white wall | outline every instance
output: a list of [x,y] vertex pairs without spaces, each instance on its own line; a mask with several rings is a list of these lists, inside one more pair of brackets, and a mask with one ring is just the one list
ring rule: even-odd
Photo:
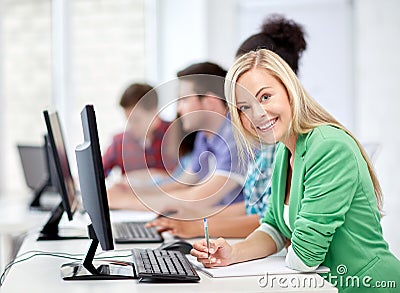
[[20,196],[28,195],[16,146],[17,143],[28,144],[42,144],[45,127],[42,112],[50,103],[51,97],[51,0],[38,0],[33,2],[28,0],[10,1],[2,0],[2,7],[1,58],[2,82],[1,90],[3,97],[3,103],[0,109],[0,115],[4,124],[0,126],[2,134],[0,142],[2,153],[6,154],[1,161],[1,166],[4,170],[3,183],[1,187],[4,193]]
[[240,43],[249,36],[260,31],[260,27],[266,16],[271,13],[278,13],[296,21],[303,26],[307,43],[307,48],[301,56],[298,75],[308,93],[313,97],[347,128],[353,130],[354,121],[353,66],[353,46],[352,11],[351,0],[321,0],[317,1],[309,0],[273,0],[267,1],[253,0],[240,2],[237,21],[239,22],[238,35],[240,39]]
[[[2,39],[3,33],[3,9],[3,0],[0,0],[0,109],[4,109],[4,104],[5,106],[3,91],[2,92],[3,86],[3,53],[2,55],[3,49],[3,43]],[[3,168],[0,168],[0,194],[2,194],[4,190],[4,178],[5,176],[4,171],[5,167],[1,167]],[[0,137],[4,137],[4,130],[5,126],[4,115],[0,115]],[[0,143],[0,162],[4,162],[5,161],[5,157],[3,149],[4,149],[4,145]]]
[[355,41],[356,46],[354,56],[356,62],[355,79],[356,114],[357,133],[360,140],[380,142],[382,148],[376,162],[376,169],[384,194],[384,208],[386,215],[382,220],[384,235],[388,241],[393,252],[400,258],[400,233],[398,227],[400,220],[400,150],[400,132],[398,128],[400,124],[400,117],[399,113],[400,105],[399,81],[400,75],[400,43],[399,39],[400,33],[400,20],[399,16],[400,6],[400,1],[394,0],[385,0],[381,1],[371,0],[355,0],[354,5],[355,25]]
[[[167,1],[161,0],[156,0],[157,9],[155,14],[157,24],[156,28],[157,40],[157,47],[155,52],[158,63],[150,61],[150,65],[157,68],[151,71],[157,72],[157,76],[153,79],[158,87],[158,92],[161,108],[178,97],[176,82],[170,82],[176,79],[177,72],[196,62],[201,62],[207,59],[207,25],[206,2],[203,0],[171,0]],[[168,113],[163,113],[164,118],[169,119],[175,118],[175,107],[170,107]]]
[[237,47],[239,46],[239,42],[237,32],[239,28],[238,16],[238,8],[239,0],[221,1],[207,0],[207,50],[208,54],[207,56],[209,60],[218,64],[228,70],[234,59]]
[[[76,0],[72,1],[56,0],[0,0],[1,7],[0,56],[0,156],[1,172],[7,170],[0,177],[0,191],[4,194],[19,196],[31,196],[25,184],[16,146],[17,143],[32,144],[42,144],[45,127],[42,113],[44,109],[52,108],[61,112],[61,120],[72,170],[76,170],[74,149],[76,145],[82,142],[81,122],[79,114],[85,103],[95,104],[102,150],[111,141],[112,135],[124,129],[125,123],[123,113],[118,104],[119,98],[129,83],[145,81],[145,59],[144,0]],[[52,22],[52,13],[59,11],[52,4],[64,5],[62,12],[66,19],[62,19],[58,14]],[[63,53],[57,45],[62,43],[60,30],[66,32]],[[60,28],[56,33],[51,30],[56,26]],[[66,72],[61,71],[63,65]]]

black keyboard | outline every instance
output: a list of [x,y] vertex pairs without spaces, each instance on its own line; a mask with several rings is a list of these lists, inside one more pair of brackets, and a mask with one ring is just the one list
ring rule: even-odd
[[145,227],[146,222],[117,222],[113,224],[113,231],[114,239],[116,243],[159,243],[163,242],[163,238],[154,226],[149,228]]
[[133,249],[133,261],[136,273],[139,278],[162,279],[166,280],[187,281],[199,281],[200,278],[192,265],[183,253],[179,251],[154,249]]

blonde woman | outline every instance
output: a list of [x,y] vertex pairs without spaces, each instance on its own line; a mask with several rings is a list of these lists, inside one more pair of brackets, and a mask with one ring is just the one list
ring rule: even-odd
[[[277,55],[269,50],[261,49],[246,54],[236,61],[228,72],[225,89],[229,104],[232,120],[239,132],[236,136],[239,146],[251,152],[253,145],[261,143],[272,144],[278,142],[272,179],[272,188],[267,211],[261,225],[243,241],[231,246],[223,237],[211,242],[210,249],[211,259],[208,258],[205,239],[195,243],[191,253],[207,267],[224,266],[253,259],[262,258],[280,251],[286,245],[288,249],[286,263],[288,267],[305,272],[315,270],[320,264],[329,267],[333,276],[352,277],[356,276],[360,278],[360,286],[369,287],[361,279],[368,276],[369,285],[373,286],[375,281],[396,281],[400,286],[400,261],[389,251],[388,246],[382,235],[382,228],[380,224],[380,209],[382,205],[381,189],[373,168],[363,149],[355,137],[309,96],[290,67]],[[347,273],[338,275],[338,268],[346,265]],[[346,284],[338,285],[340,290],[357,288],[345,288]]]
[[[243,238],[249,235],[253,230],[257,228],[267,209],[267,204],[270,193],[270,181],[272,173],[272,168],[275,151],[275,145],[269,145],[255,151],[253,160],[249,161],[246,179],[243,189],[244,201],[232,204],[227,207],[221,212],[208,218],[209,228],[209,232],[211,236],[233,237],[239,237]],[[236,59],[250,51],[262,48],[272,50],[283,58],[297,75],[300,63],[300,59],[307,46],[305,38],[305,32],[302,26],[298,23],[281,15],[274,14],[266,18],[261,27],[261,31],[249,37],[241,44],[236,53]],[[160,231],[168,230],[173,235],[186,238],[199,237],[204,234],[203,219],[190,221],[182,221],[166,217],[159,217],[148,225],[159,227]]]

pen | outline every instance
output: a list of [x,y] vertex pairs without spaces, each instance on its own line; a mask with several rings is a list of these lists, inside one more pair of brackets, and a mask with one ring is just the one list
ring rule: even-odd
[[209,253],[210,247],[209,237],[208,226],[207,219],[205,218],[203,218],[204,224],[204,228],[206,243],[207,244],[208,256],[209,262],[210,260],[210,251]]

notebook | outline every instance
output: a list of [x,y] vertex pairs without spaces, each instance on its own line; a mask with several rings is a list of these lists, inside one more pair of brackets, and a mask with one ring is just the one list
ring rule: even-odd
[[[195,267],[211,277],[216,278],[230,277],[253,276],[258,276],[267,274],[291,274],[302,273],[299,271],[288,268],[285,264],[285,256],[271,256],[264,258],[245,262],[231,265],[225,267],[205,268],[202,264],[197,261],[195,257],[190,255],[186,257],[189,259],[189,260]],[[317,273],[327,273],[330,271],[329,267],[321,266],[314,271]]]

